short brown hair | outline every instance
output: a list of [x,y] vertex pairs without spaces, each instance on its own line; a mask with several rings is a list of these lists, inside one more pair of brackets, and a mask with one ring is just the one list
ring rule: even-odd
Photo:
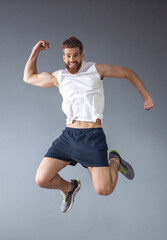
[[62,50],[64,50],[66,48],[77,48],[77,46],[80,50],[80,53],[84,52],[83,51],[83,45],[81,41],[74,36],[73,36],[69,38],[62,43]]

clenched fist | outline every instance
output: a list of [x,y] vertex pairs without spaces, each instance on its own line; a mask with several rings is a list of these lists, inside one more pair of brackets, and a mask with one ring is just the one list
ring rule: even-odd
[[33,51],[40,51],[47,50],[49,47],[49,42],[45,41],[46,40],[41,40],[33,47]]
[[144,103],[144,108],[145,110],[149,110],[154,107],[154,102],[150,95],[149,95],[145,98]]

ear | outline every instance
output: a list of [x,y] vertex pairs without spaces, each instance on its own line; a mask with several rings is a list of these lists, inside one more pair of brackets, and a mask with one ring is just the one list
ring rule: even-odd
[[63,59],[65,63],[65,57],[63,53]]
[[81,59],[83,60],[84,56],[83,52],[81,55]]

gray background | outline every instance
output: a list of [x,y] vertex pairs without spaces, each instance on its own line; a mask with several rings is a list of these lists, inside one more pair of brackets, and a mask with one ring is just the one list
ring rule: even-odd
[[[0,131],[1,135],[0,142],[1,149],[0,172],[0,240],[36,240],[69,239],[92,240],[97,239],[132,240],[162,240],[166,239],[167,206],[166,173],[167,166],[166,155],[167,129],[166,125],[167,119],[166,106],[167,100],[166,91],[167,83],[166,79],[167,33],[167,4],[165,0],[116,0],[79,0],[61,1],[45,0],[30,1],[0,0],[0,114]],[[133,69],[139,76],[154,99],[156,107],[150,111],[145,111],[143,107],[143,100],[135,88],[126,80],[104,78],[105,100],[105,107],[103,127],[106,134],[109,149],[116,149],[135,167],[136,177],[132,182],[119,175],[118,184],[113,194],[107,197],[99,196],[94,192],[88,171],[80,166],[74,167],[68,167],[60,173],[67,179],[72,178],[80,178],[82,182],[82,188],[76,199],[73,209],[67,214],[60,214],[60,207],[62,198],[59,191],[41,189],[35,185],[34,178],[38,165],[52,142],[61,132],[65,126],[65,116],[61,109],[62,98],[57,88],[45,89],[32,86],[27,84],[22,81],[24,67],[33,46],[41,39],[47,39],[50,43],[50,50],[40,53],[38,64],[38,70],[52,72],[65,66],[62,59],[61,44],[64,40],[75,34],[84,44],[85,60],[115,65],[121,65]]]

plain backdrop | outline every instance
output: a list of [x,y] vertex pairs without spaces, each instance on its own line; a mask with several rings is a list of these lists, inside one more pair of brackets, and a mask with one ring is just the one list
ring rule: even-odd
[[[166,226],[167,218],[167,193],[166,186],[167,152],[166,148],[167,138],[167,113],[166,109],[167,97],[166,65],[167,47],[167,30],[166,26],[167,18],[167,2],[162,0],[83,0],[60,1],[56,0],[0,0],[0,137],[1,154],[0,167],[0,240],[50,240],[54,239],[63,240],[72,240],[76,239],[85,240],[107,240],[111,239],[118,240],[166,240],[167,230]],[[82,166],[68,167],[62,171],[61,175],[67,179],[74,178],[80,178],[82,186],[80,192],[76,197],[74,206],[70,212],[64,215],[60,211],[62,197],[59,191],[42,189],[37,187],[34,180],[37,168],[53,140],[59,136],[65,127],[65,116],[61,109],[62,98],[57,88],[48,89],[35,87],[23,82],[23,75],[24,67],[32,48],[41,38],[50,42],[50,50],[40,53],[38,60],[38,72],[46,71],[51,72],[65,67],[62,57],[61,44],[64,40],[73,35],[79,38],[84,44],[85,61],[101,62],[112,65],[120,65],[131,69],[136,72],[152,96],[155,102],[155,108],[150,111],[145,111],[143,107],[143,100],[138,92],[127,80],[104,78],[105,106],[103,125],[109,149],[117,149],[123,157],[133,165],[136,175],[134,181],[129,181],[120,174],[115,192],[108,197],[98,196],[94,191],[89,173]]]

